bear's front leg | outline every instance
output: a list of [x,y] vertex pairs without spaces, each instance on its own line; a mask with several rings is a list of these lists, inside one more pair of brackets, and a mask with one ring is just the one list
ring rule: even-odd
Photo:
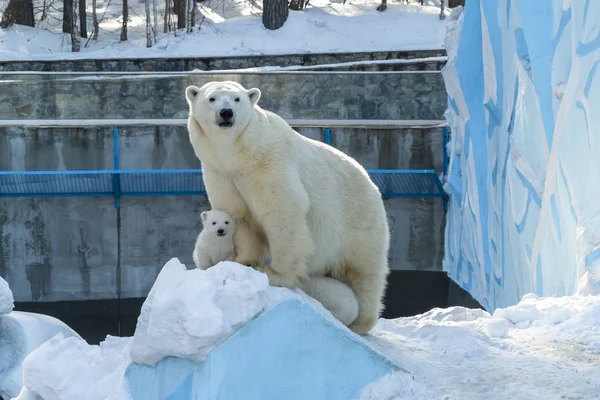
[[236,221],[236,231],[233,238],[234,239],[235,255],[234,261],[243,265],[256,267],[262,265],[264,257],[265,244],[260,235],[253,222],[249,220],[249,217]]
[[270,266],[263,265],[257,269],[268,274],[271,285],[295,288],[301,279],[308,277],[308,269],[306,262],[314,247],[307,221],[307,216],[309,208],[309,199],[297,173],[293,171],[278,171],[258,180],[249,181],[244,188],[243,193],[253,216],[260,225],[266,236],[271,258]]

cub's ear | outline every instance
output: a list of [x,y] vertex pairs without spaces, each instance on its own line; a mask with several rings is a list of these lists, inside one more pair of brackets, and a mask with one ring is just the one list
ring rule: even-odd
[[261,96],[261,91],[257,88],[253,88],[246,91],[253,106],[254,106],[257,104]]
[[203,211],[201,214],[201,218],[203,222],[206,220],[207,215],[207,211]]
[[187,102],[191,105],[195,99],[198,94],[200,93],[200,89],[196,86],[193,85],[186,87],[185,94]]

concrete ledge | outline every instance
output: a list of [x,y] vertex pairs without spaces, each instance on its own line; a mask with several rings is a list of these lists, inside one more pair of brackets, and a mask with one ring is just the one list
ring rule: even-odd
[[219,399],[236,400],[240,399],[282,400],[347,400],[357,398],[360,390],[370,383],[388,373],[400,368],[371,349],[355,335],[336,325],[306,304],[296,299],[287,299],[249,323],[209,354],[200,365],[181,358],[166,358],[153,367],[132,364],[127,370],[126,375],[133,400],[198,400]]
[[[111,128],[134,127],[157,126],[187,126],[187,119],[61,119],[57,120],[19,119],[17,120],[0,120],[0,127],[19,127],[42,128],[88,128],[93,129],[103,127]],[[335,119],[286,119],[289,125],[296,128],[319,128],[396,129],[402,128],[411,129],[426,129],[446,127],[447,125],[446,120],[403,120]]]

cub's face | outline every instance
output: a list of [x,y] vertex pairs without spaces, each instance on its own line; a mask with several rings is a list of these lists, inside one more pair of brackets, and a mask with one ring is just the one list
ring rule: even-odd
[[235,223],[233,219],[226,213],[219,210],[211,210],[209,211],[203,211],[201,214],[204,229],[211,233],[210,234],[220,238],[231,237],[235,230]]
[[190,110],[190,114],[198,123],[203,131],[209,134],[235,135],[244,130],[252,117],[254,107],[260,98],[260,90],[255,88],[248,90],[234,82],[227,81],[223,82],[210,82],[199,88],[193,85],[186,88],[186,97]]

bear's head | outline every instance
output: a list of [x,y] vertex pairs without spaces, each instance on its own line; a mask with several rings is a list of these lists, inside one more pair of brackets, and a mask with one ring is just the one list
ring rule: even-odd
[[245,129],[253,116],[254,108],[260,99],[261,93],[259,89],[255,88],[247,90],[241,85],[232,81],[212,81],[199,88],[193,85],[187,87],[185,93],[191,116],[197,121],[201,129],[209,135],[218,134],[226,134],[237,135]]
[[208,210],[201,213],[202,222],[205,230],[218,237],[231,237],[235,230],[235,222],[233,218],[225,212],[218,210]]

